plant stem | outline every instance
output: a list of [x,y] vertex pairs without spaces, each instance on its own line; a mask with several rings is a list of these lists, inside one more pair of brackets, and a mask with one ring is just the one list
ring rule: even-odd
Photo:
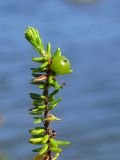
[[[49,107],[49,99],[48,101],[49,97],[49,83],[50,69],[48,65],[48,69],[46,73],[47,77],[44,91],[43,92],[44,97],[45,95],[45,100],[44,101],[46,108],[45,109],[44,116],[45,120],[44,125],[46,133],[50,136],[50,132],[51,130],[49,126],[50,122],[47,120],[45,119],[47,118],[49,113],[48,114],[49,110],[48,111]],[[47,160],[52,160],[51,152],[50,147],[50,143],[48,140],[48,152],[47,152],[49,159]]]

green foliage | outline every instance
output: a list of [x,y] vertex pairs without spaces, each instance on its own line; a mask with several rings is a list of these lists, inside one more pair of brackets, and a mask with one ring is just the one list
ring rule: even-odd
[[38,30],[32,27],[29,27],[25,32],[25,37],[39,54],[39,56],[37,57],[33,57],[31,61],[39,63],[37,68],[31,68],[33,77],[34,77],[31,82],[31,84],[35,85],[40,89],[41,89],[42,93],[30,93],[30,96],[33,101],[32,103],[34,107],[29,110],[30,114],[34,115],[34,124],[40,125],[38,128],[38,126],[33,129],[29,130],[31,137],[29,140],[29,143],[37,145],[39,145],[42,147],[33,150],[33,152],[37,152],[37,154],[34,159],[34,160],[38,160],[42,159],[47,160],[57,160],[62,149],[58,147],[70,144],[70,142],[66,141],[64,141],[56,140],[56,131],[51,128],[50,124],[52,121],[56,121],[61,120],[61,119],[48,112],[52,111],[55,108],[62,99],[61,97],[56,99],[56,96],[58,93],[63,87],[63,85],[59,84],[56,79],[56,78],[59,74],[62,75],[67,74],[72,72],[70,62],[66,57],[62,56],[60,48],[57,48],[54,54],[52,56],[51,49],[51,45],[52,44],[48,43],[45,51],[44,46],[44,45],[40,36]]

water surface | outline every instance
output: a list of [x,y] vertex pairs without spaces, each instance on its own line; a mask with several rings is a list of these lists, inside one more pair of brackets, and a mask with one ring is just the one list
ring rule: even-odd
[[34,65],[31,61],[32,56],[37,55],[26,41],[23,33],[27,26],[34,26],[39,29],[44,42],[50,41],[52,44],[53,53],[56,47],[61,47],[63,54],[71,59],[73,69],[75,70],[73,74],[65,76],[59,79],[66,81],[67,85],[59,94],[63,96],[63,100],[54,112],[59,117],[64,121],[53,123],[52,127],[58,132],[58,138],[61,139],[69,140],[73,143],[66,148],[60,158],[62,160],[120,160],[120,127],[119,123],[120,119],[120,50],[120,12],[119,8],[120,4],[120,0],[103,0],[90,4],[75,4],[65,0],[58,1],[54,0],[50,1],[37,1],[27,0],[23,2],[14,0],[9,1],[5,0],[1,0],[0,11],[0,73],[0,96],[1,101],[0,114],[3,118],[3,122],[0,126],[0,152],[1,157],[7,156],[9,160],[31,160],[33,155],[30,151],[35,147],[27,143],[29,136],[28,129],[33,128],[32,117],[28,115],[28,110],[31,106],[31,101],[28,94],[31,90],[34,91],[34,87],[30,86],[29,82],[31,77],[30,67]]

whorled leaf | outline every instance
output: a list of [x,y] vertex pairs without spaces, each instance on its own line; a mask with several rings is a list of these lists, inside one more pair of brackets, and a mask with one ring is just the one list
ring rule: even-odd
[[60,154],[58,153],[56,153],[54,157],[53,156],[52,160],[57,160],[57,158],[58,158]]
[[42,126],[40,129],[40,126],[37,130],[37,128],[32,130],[29,130],[30,133],[36,135],[42,135],[40,134],[45,133],[45,130]]
[[71,143],[68,141],[64,141],[58,140],[60,141],[56,141],[57,145],[64,146],[65,145],[69,145]]
[[46,69],[46,68],[48,65],[48,61],[45,62],[41,65],[40,65],[39,69]]
[[43,138],[30,138],[29,141],[29,143],[34,144],[41,144]]
[[36,124],[40,123],[44,121],[44,118],[42,117],[34,117],[34,122],[32,123]]
[[36,62],[43,63],[49,60],[47,59],[49,58],[43,57],[32,57],[32,61]]
[[51,150],[53,152],[58,153],[62,152],[62,149],[60,148],[52,147]]
[[44,144],[48,142],[46,141],[48,141],[50,136],[47,134],[43,137],[42,142]]
[[56,140],[54,138],[50,138],[50,142],[51,146],[57,148],[58,146]]

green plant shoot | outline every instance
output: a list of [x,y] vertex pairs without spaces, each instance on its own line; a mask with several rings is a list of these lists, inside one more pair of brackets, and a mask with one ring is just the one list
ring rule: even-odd
[[39,147],[33,150],[33,152],[37,152],[34,158],[34,160],[57,160],[59,156],[62,151],[61,146],[67,145],[71,143],[67,141],[56,140],[56,131],[51,128],[50,123],[53,121],[58,121],[62,120],[51,113],[62,99],[61,97],[56,99],[56,94],[63,88],[63,84],[59,84],[56,79],[57,76],[67,74],[72,72],[70,62],[66,57],[62,56],[60,48],[57,48],[54,54],[51,53],[51,45],[49,42],[46,47],[47,48],[45,48],[42,40],[39,34],[38,30],[32,27],[30,27],[23,33],[25,33],[25,37],[31,44],[35,50],[39,53],[38,57],[34,57],[33,56],[32,61],[39,63],[37,68],[31,68],[33,77],[34,77],[31,82],[31,84],[33,84],[37,86],[41,91],[40,93],[30,93],[30,96],[33,101],[32,103],[33,107],[29,111],[30,114],[33,115],[34,123],[37,126],[34,128],[29,130],[31,137],[29,140],[30,143],[39,146]]

